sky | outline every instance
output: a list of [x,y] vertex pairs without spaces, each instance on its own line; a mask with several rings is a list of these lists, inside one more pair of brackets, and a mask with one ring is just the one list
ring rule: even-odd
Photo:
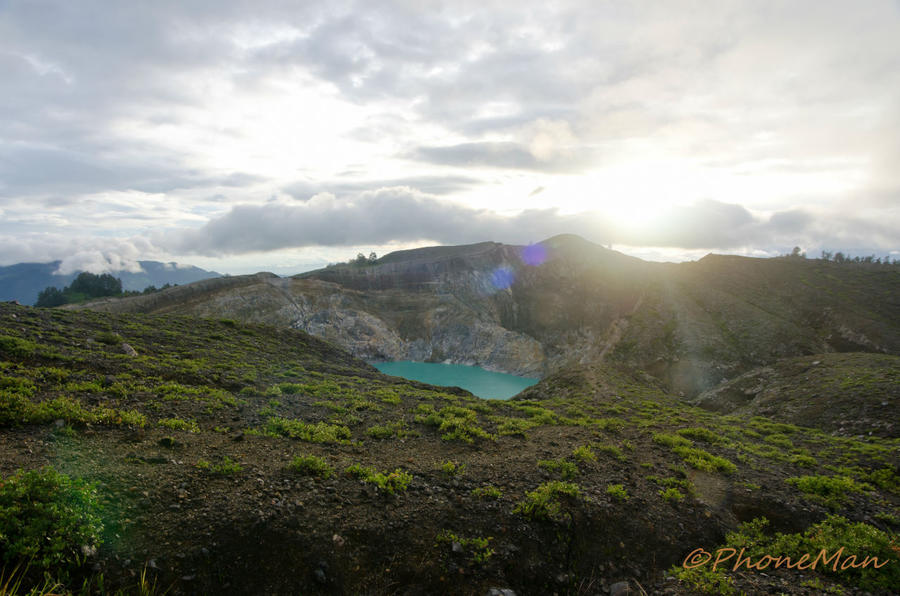
[[900,256],[900,1],[661,1],[507,2],[178,1],[0,0],[0,264],[62,260],[59,272],[137,269],[139,259],[177,261],[233,274],[260,271],[295,273],[369,253],[419,246],[493,241],[526,244],[567,232],[648,260],[689,260],[711,252],[763,256],[783,255],[797,245],[814,257],[822,250]]

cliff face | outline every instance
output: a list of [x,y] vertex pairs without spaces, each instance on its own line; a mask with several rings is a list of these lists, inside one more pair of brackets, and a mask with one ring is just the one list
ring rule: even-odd
[[87,308],[120,312],[179,313],[256,322],[301,329],[340,345],[362,359],[447,361],[529,376],[544,376],[568,365],[606,361],[640,368],[654,375],[673,391],[694,395],[735,376],[786,357],[820,353],[857,351],[900,354],[900,275],[895,267],[868,267],[795,259],[761,259],[709,256],[695,263],[665,264],[644,262],[570,236],[559,236],[530,248],[489,242],[459,247],[435,247],[392,253],[372,264],[335,266],[287,279],[268,274],[208,280],[145,296],[90,303]]

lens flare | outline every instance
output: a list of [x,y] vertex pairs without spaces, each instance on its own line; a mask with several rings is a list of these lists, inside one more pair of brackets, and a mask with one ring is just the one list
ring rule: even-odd
[[545,262],[547,258],[547,252],[545,247],[540,244],[532,244],[525,247],[522,251],[521,257],[524,263],[528,265],[535,266],[539,265]]
[[509,267],[499,267],[493,271],[491,281],[494,287],[499,290],[506,289],[510,287],[515,282],[515,274]]

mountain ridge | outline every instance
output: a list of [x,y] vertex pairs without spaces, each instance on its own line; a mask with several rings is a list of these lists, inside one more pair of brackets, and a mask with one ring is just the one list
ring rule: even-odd
[[760,259],[716,254],[688,263],[649,263],[570,236],[558,236],[537,244],[543,252],[531,265],[523,260],[526,247],[489,242],[451,247],[429,247],[389,254],[373,263],[337,265],[283,279],[271,274],[232,277],[220,282],[172,288],[157,295],[97,301],[83,307],[109,311],[177,313],[226,317],[306,330],[339,344],[363,359],[442,361],[479,365],[492,370],[541,377],[571,364],[605,360],[650,371],[674,391],[696,396],[726,380],[786,357],[832,352],[900,353],[900,322],[891,314],[900,310],[900,278],[896,267],[850,265],[797,258]]

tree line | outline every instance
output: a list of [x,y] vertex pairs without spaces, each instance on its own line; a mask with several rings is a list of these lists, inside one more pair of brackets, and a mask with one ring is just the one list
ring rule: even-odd
[[160,288],[150,285],[141,292],[137,291],[123,291],[121,280],[108,273],[98,275],[86,272],[82,272],[73,280],[71,284],[61,289],[54,286],[50,286],[39,292],[35,307],[52,307],[66,304],[83,302],[91,299],[103,297],[120,297],[146,294],[162,290],[173,286],[168,283]]
[[[852,257],[839,251],[837,252],[822,250],[821,255],[818,260],[828,261],[841,264],[861,264],[884,265],[900,265],[900,260],[896,259],[892,260],[888,255],[883,258],[873,255]],[[807,259],[807,254],[798,247],[794,247],[793,251],[788,255],[782,255],[785,257]]]

